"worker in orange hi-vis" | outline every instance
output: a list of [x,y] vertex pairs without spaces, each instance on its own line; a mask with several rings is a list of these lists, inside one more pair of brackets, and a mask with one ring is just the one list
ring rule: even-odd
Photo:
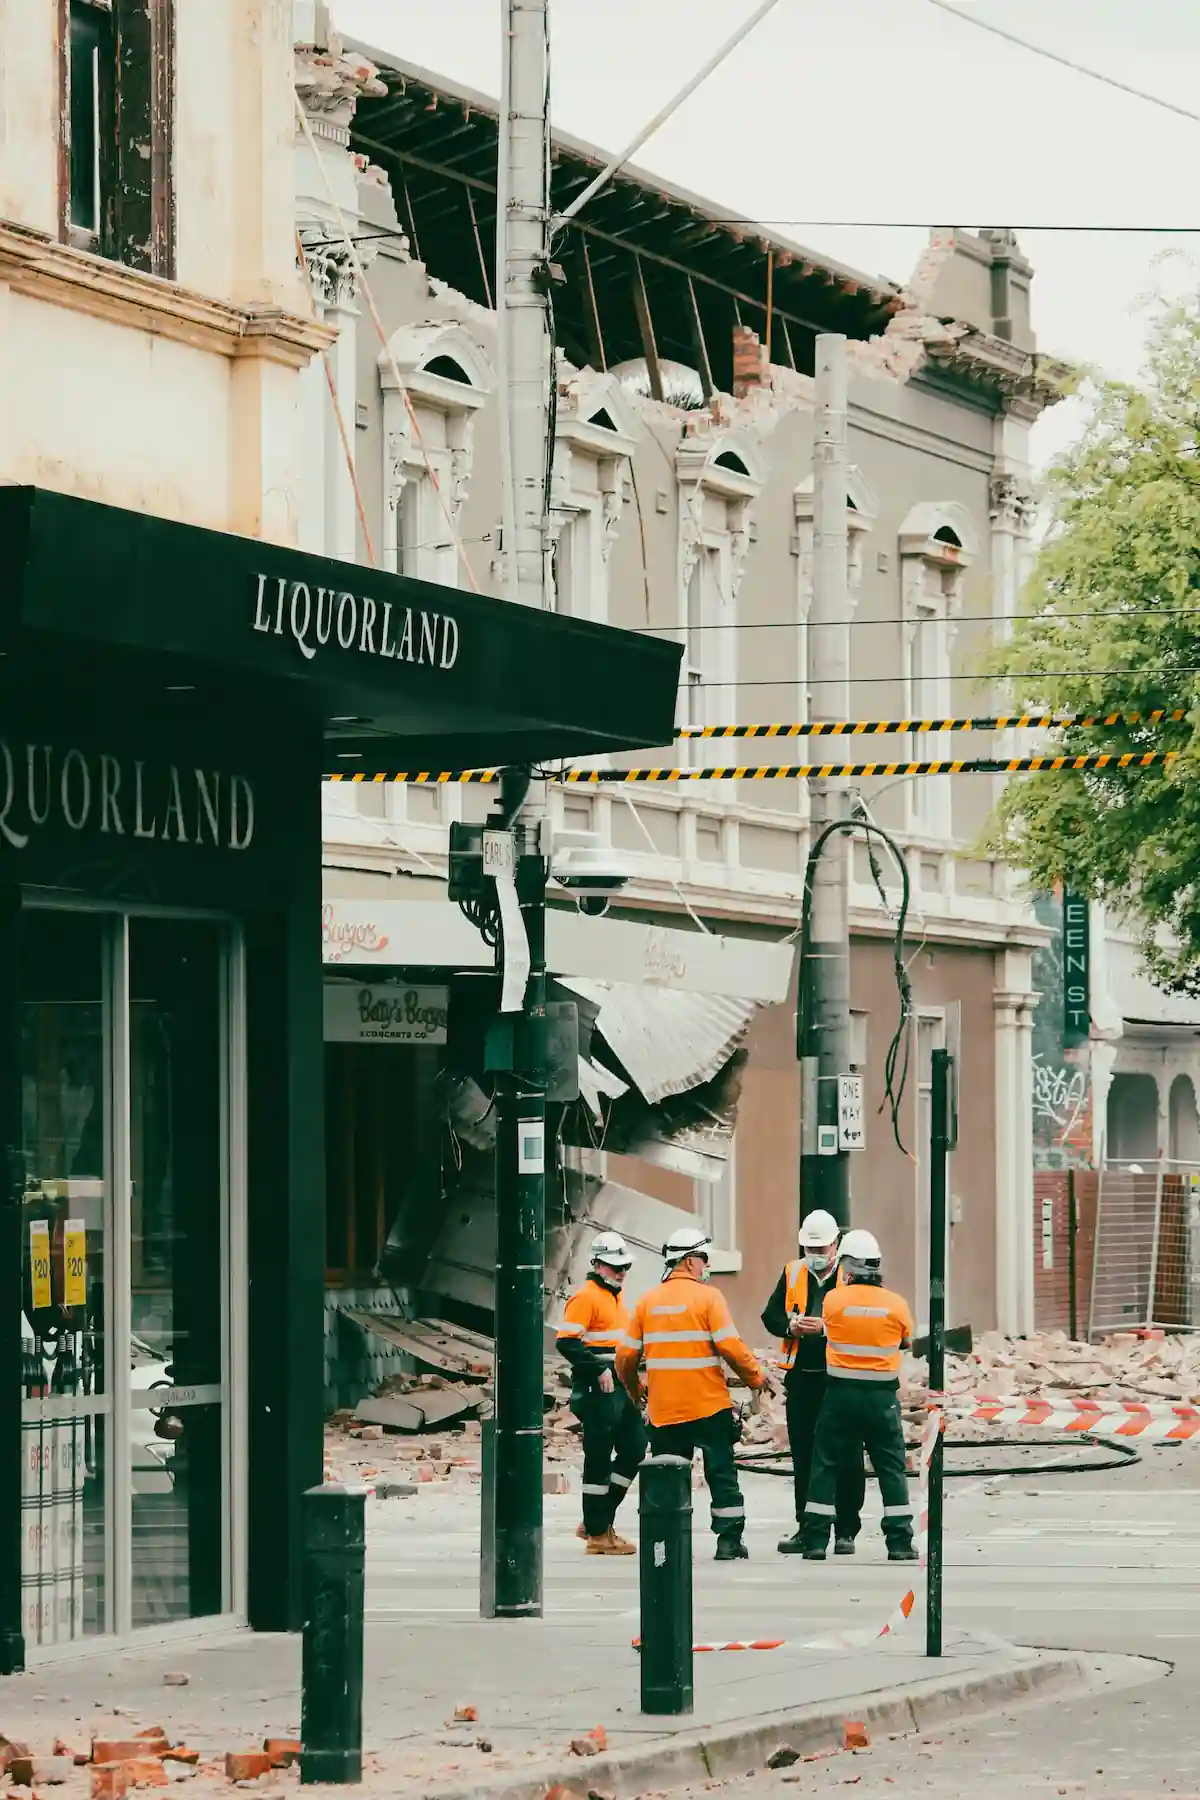
[[700,1449],[711,1500],[711,1524],[717,1539],[716,1560],[744,1560],[748,1554],[743,1541],[745,1511],[733,1453],[740,1430],[721,1363],[728,1363],[754,1392],[754,1411],[769,1380],[752,1353],[739,1336],[722,1293],[707,1284],[711,1237],[695,1227],[685,1227],[673,1233],[662,1251],[666,1265],[663,1283],[642,1296],[616,1355],[616,1374],[634,1401],[640,1403],[643,1374],[647,1393],[652,1454],[691,1457]]
[[646,1436],[639,1410],[614,1377],[614,1357],[630,1323],[620,1292],[634,1258],[621,1235],[607,1230],[592,1239],[589,1276],[568,1301],[556,1344],[570,1366],[572,1377],[571,1407],[581,1424],[584,1455],[582,1494],[583,1521],[576,1535],[586,1538],[588,1555],[632,1555],[636,1547],[615,1532],[615,1512],[635,1478],[646,1451]]

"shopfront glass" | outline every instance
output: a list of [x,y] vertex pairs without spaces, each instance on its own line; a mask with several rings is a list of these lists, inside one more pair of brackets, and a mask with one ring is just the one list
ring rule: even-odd
[[225,1613],[234,1605],[230,1522],[236,1510],[230,1423],[230,1196],[236,1185],[231,1125],[241,1095],[231,1094],[234,938],[218,921],[35,908],[27,913],[23,945],[24,1303],[22,1568],[26,1643],[30,1650]]

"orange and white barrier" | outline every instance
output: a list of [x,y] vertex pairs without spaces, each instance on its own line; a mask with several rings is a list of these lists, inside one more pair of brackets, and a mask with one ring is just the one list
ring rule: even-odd
[[1107,1436],[1166,1442],[1183,1442],[1200,1437],[1200,1407],[1186,1403],[1110,1401],[1053,1396],[993,1397],[982,1394],[943,1396],[941,1401],[951,1420],[997,1427],[1033,1428],[1076,1435],[1100,1432]]

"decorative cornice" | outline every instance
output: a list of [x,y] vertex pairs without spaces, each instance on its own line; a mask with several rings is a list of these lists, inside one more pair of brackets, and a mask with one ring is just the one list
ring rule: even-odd
[[1002,396],[1014,410],[1031,419],[1066,396],[1074,373],[1070,365],[1052,357],[1024,350],[1009,341],[978,329],[956,327],[944,337],[931,332],[924,345],[927,362]]
[[17,292],[75,311],[232,359],[252,357],[300,370],[335,341],[337,332],[316,320],[270,306],[238,307],[52,240],[49,235],[0,219],[0,279]]
[[350,140],[350,125],[359,97],[384,97],[388,91],[375,65],[359,53],[345,51],[340,38],[332,31],[324,48],[299,44],[294,51],[294,77],[296,90],[316,135],[347,146]]

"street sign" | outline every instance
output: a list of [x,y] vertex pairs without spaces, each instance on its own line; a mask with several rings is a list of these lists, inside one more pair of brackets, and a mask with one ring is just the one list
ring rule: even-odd
[[861,1151],[865,1149],[865,1134],[863,1080],[861,1075],[843,1075],[838,1075],[838,1149],[844,1151]]
[[498,874],[514,873],[516,866],[515,835],[511,832],[505,831],[485,830],[483,836],[483,869],[486,877],[494,877]]

